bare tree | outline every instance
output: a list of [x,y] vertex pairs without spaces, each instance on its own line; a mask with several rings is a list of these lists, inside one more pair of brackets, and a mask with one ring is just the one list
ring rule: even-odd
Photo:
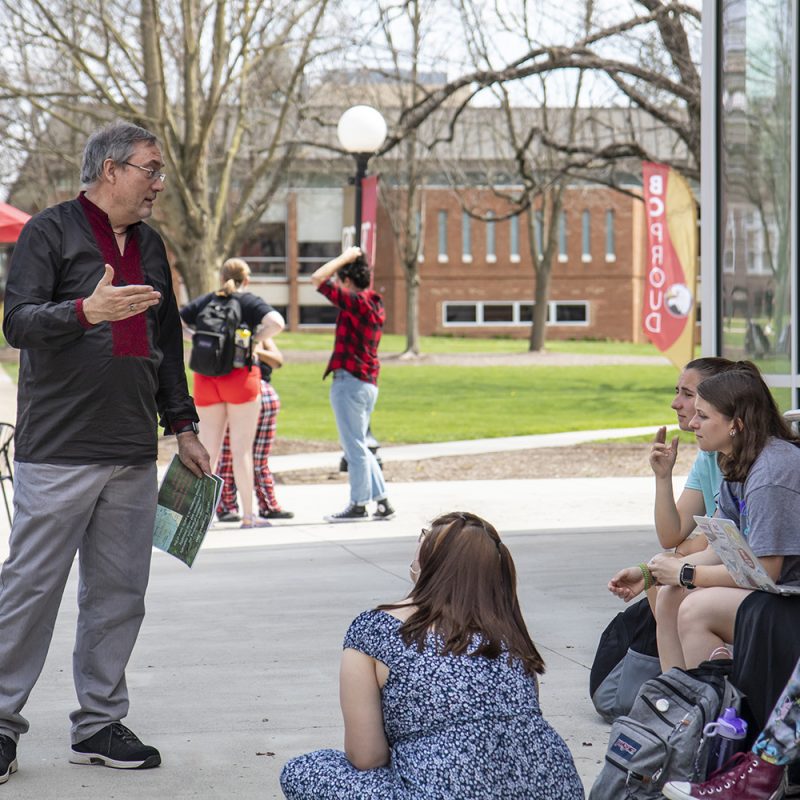
[[[539,38],[530,37],[527,47],[516,49],[513,56],[499,48],[492,57],[428,93],[402,115],[385,147],[389,149],[426,121],[435,112],[450,103],[449,124],[442,140],[451,140],[460,116],[482,92],[501,85],[509,87],[534,77],[570,72],[594,79],[593,93],[606,86],[605,105],[622,101],[651,120],[650,130],[641,129],[641,114],[631,118],[630,131],[623,133],[617,124],[606,129],[600,116],[588,137],[577,142],[542,139],[547,144],[569,155],[583,158],[587,170],[624,158],[653,158],[657,133],[654,128],[670,130],[679,143],[671,160],[691,179],[699,179],[700,147],[700,80],[698,71],[700,10],[692,6],[670,0],[632,0],[631,6],[619,5],[612,18],[604,17],[601,24],[592,24],[587,32],[580,16],[568,17],[562,6],[550,8],[555,20]],[[514,4],[485,4],[459,2],[466,27],[473,31],[488,24],[501,32],[528,23],[543,4],[519,0],[513,13],[507,9]],[[493,14],[492,22],[486,23],[486,14]],[[478,8],[484,8],[484,15],[475,14]],[[570,34],[570,21],[577,30]]]
[[[406,71],[406,97],[382,150],[384,175],[391,155],[405,166],[396,183],[409,189],[394,206],[384,197],[400,249],[407,287],[407,353],[418,352],[416,327],[419,286],[419,203],[426,174],[434,165],[437,154],[464,137],[465,114],[490,92],[504,122],[494,156],[517,176],[521,188],[513,193],[503,192],[513,214],[524,212],[536,276],[534,314],[530,348],[543,348],[550,281],[556,256],[564,194],[567,184],[590,180],[620,189],[619,173],[629,176],[642,159],[668,161],[690,177],[699,178],[700,122],[700,82],[696,59],[700,17],[698,9],[681,3],[656,0],[633,0],[596,24],[593,0],[586,0],[581,14],[566,16],[562,5],[549,7],[555,21],[538,25],[547,3],[522,0],[488,4],[470,0],[459,0],[453,4],[461,15],[463,36],[471,67],[440,86],[423,85],[416,69]],[[572,75],[551,105],[547,88],[554,78]],[[418,2],[398,2],[418,33]],[[521,92],[528,92],[539,112],[526,114],[518,108]],[[418,38],[414,37],[408,56],[416,68],[422,55]],[[465,207],[468,213],[482,219],[479,209]],[[585,105],[583,99],[591,94],[595,108]],[[507,46],[511,37],[517,38],[513,47]],[[581,92],[588,81],[591,90]]]
[[[239,0],[144,0],[134,5],[118,0],[0,0],[4,15],[0,44],[4,51],[4,70],[0,75],[0,101],[12,102],[28,116],[47,124],[53,138],[48,145],[56,152],[65,153],[72,132],[81,133],[111,118],[129,119],[152,130],[161,138],[170,186],[163,196],[157,223],[192,296],[213,288],[221,259],[237,251],[272,200],[294,155],[296,132],[303,120],[304,71],[323,48],[324,21],[330,0],[302,0],[292,3]],[[33,150],[48,146],[41,130],[17,128],[20,137]]]
[[[439,68],[445,61],[441,37],[437,38],[447,18],[441,0],[385,0],[379,4],[365,2],[361,28],[353,33],[350,48],[342,52],[342,81],[348,81],[346,103],[351,104],[355,97],[380,109],[387,120],[390,130],[397,130],[400,119],[430,93],[433,82],[441,83]],[[407,128],[401,137],[393,134],[369,164],[380,174],[380,197],[382,206],[387,215],[396,252],[403,271],[405,289],[406,346],[402,357],[414,357],[420,353],[419,300],[423,277],[420,273],[419,260],[424,232],[424,208],[425,188],[432,165],[438,166],[426,141],[435,138],[440,114],[433,112],[419,127]],[[325,118],[325,112],[338,115],[342,110],[334,104],[322,110],[318,121],[323,128],[333,125],[333,120]],[[334,85],[325,91],[329,99],[346,99]],[[319,133],[317,140],[324,140],[326,135]]]
[[[501,82],[491,89],[498,101],[500,114],[494,115],[498,122],[493,129],[496,153],[502,158],[502,188],[493,187],[493,192],[505,200],[509,209],[505,216],[520,216],[524,221],[535,278],[533,311],[528,350],[537,351],[544,349],[547,327],[547,315],[552,274],[558,251],[565,190],[575,180],[573,172],[584,166],[585,156],[567,154],[554,142],[575,142],[581,124],[587,117],[580,109],[583,86],[583,70],[579,70],[574,85],[560,88],[558,101],[552,107],[547,86],[554,76],[545,74],[538,75],[524,87],[516,87],[517,102],[511,102],[511,84]],[[477,66],[490,67],[493,57],[487,23],[476,24],[485,6],[470,0],[461,0],[461,9],[467,22],[468,42],[472,59]],[[524,45],[529,49],[533,46],[531,22],[526,13],[528,3],[522,3],[520,16],[500,17],[494,27],[524,39]],[[588,0],[584,7],[584,30],[590,27],[593,10],[592,0]],[[487,220],[472,208],[465,208],[471,215]],[[491,124],[489,115],[483,115],[481,125]],[[487,185],[492,186],[493,179],[491,172],[486,178]],[[521,97],[521,88],[534,90]],[[571,94],[571,103],[563,108],[564,101]],[[510,177],[516,186],[506,189]]]
[[[406,345],[403,356],[408,357],[420,355],[419,308],[419,295],[420,287],[419,260],[420,244],[423,234],[424,214],[421,204],[423,195],[424,174],[421,169],[417,130],[411,130],[399,145],[401,154],[391,167],[386,159],[382,163],[386,176],[395,188],[385,181],[382,185],[381,199],[388,215],[404,275],[406,294]],[[398,87],[397,100],[401,111],[418,103],[422,93],[419,81],[419,68],[424,10],[420,0],[406,0],[395,9],[388,5],[382,9],[381,26],[391,57],[393,79]],[[411,33],[411,43],[407,54],[409,65],[407,71],[403,67],[393,31],[400,14]]]

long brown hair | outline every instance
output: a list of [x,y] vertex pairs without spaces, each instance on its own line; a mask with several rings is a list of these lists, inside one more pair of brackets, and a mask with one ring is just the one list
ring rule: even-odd
[[732,438],[732,451],[730,455],[718,453],[718,463],[726,480],[740,482],[745,480],[752,466],[771,437],[796,442],[800,439],[794,432],[781,414],[771,393],[755,364],[749,361],[739,361],[735,368],[707,378],[698,384],[697,394],[723,415],[736,423],[736,434]]
[[[428,633],[435,632],[441,654],[482,656],[492,659],[500,657],[505,650],[509,657],[518,659],[531,677],[544,672],[544,663],[529,634],[521,613],[516,591],[516,572],[510,553],[491,524],[471,513],[453,512],[438,517],[424,535],[419,552],[420,574],[407,599],[418,609],[401,625],[400,632],[406,645],[415,644],[422,653]],[[378,607],[385,610],[400,607],[386,604]],[[473,650],[476,635],[480,642]]]

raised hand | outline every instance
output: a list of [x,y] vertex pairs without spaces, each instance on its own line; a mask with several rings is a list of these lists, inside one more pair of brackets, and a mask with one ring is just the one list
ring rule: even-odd
[[143,312],[160,301],[161,294],[148,285],[113,286],[114,270],[110,265],[106,264],[104,274],[96,286],[92,294],[83,301],[83,312],[90,324],[95,324],[105,321],[116,321],[128,318]]
[[342,257],[346,265],[347,264],[354,262],[358,257],[362,255],[362,251],[360,247],[356,246],[351,246],[343,250]]
[[677,458],[679,442],[679,437],[675,435],[670,444],[666,444],[666,426],[661,426],[656,433],[651,448],[649,456],[649,463],[656,477],[664,479],[670,478]]

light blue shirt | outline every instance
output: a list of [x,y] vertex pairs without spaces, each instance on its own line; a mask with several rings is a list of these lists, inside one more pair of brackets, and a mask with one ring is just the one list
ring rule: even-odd
[[706,509],[706,516],[713,516],[716,510],[720,487],[723,478],[718,465],[716,452],[708,452],[700,450],[686,481],[685,488],[702,492]]

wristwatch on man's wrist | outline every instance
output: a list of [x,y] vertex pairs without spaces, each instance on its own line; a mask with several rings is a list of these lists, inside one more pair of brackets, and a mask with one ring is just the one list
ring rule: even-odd
[[199,428],[197,423],[193,421],[182,421],[172,428],[173,433],[177,435],[189,432],[197,434],[199,433]]
[[679,575],[679,581],[680,585],[690,590],[696,588],[695,582],[696,570],[696,566],[691,564],[682,564]]

